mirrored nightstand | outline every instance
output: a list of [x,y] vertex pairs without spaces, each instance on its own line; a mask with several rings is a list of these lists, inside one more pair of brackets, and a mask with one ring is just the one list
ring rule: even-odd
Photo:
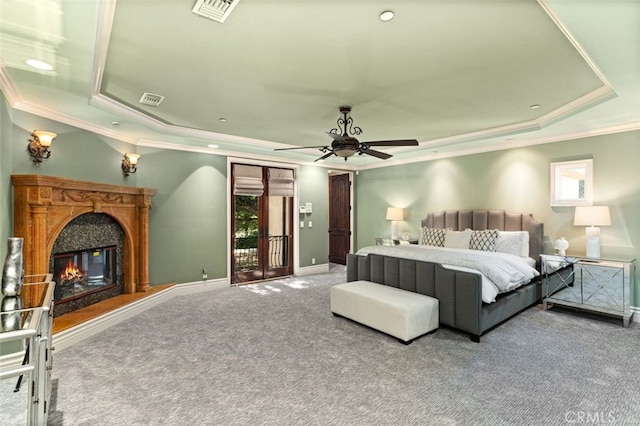
[[416,239],[405,240],[401,239],[395,239],[388,237],[375,237],[375,245],[386,245],[390,246],[395,245],[414,244],[418,244],[418,240]]
[[633,282],[635,271],[635,259],[600,259],[542,254],[543,306],[545,310],[552,304],[570,307],[623,319],[623,326],[627,327],[631,319],[630,302],[630,290]]

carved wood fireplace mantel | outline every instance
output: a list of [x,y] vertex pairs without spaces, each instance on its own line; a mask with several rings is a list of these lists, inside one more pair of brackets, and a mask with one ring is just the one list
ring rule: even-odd
[[73,219],[85,213],[103,213],[110,216],[119,223],[124,232],[124,256],[125,262],[124,293],[149,290],[148,258],[149,254],[148,239],[149,210],[151,206],[151,197],[156,193],[156,189],[121,186],[68,179],[64,178],[38,175],[12,175],[14,217],[14,236],[24,238],[23,250],[25,275],[49,273],[49,262],[53,246],[62,229]]

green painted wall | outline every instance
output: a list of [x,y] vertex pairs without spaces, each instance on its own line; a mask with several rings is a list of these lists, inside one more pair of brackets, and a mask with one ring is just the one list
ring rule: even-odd
[[5,241],[12,236],[12,197],[10,176],[11,172],[12,144],[8,142],[12,140],[12,126],[7,105],[3,94],[0,91],[0,260],[4,261],[7,251]]
[[[399,230],[408,232],[417,237],[421,218],[429,211],[460,209],[504,209],[516,212],[531,212],[535,218],[544,223],[544,233],[548,244],[563,235],[570,243],[569,253],[584,253],[584,227],[573,227],[573,207],[550,207],[549,196],[550,179],[549,162],[587,158],[594,158],[594,205],[609,205],[612,216],[612,226],[601,228],[602,256],[640,258],[640,180],[637,175],[637,166],[640,162],[640,131],[635,131],[515,149],[416,163],[379,169],[361,171],[357,177],[357,248],[372,244],[375,236],[390,234],[390,224],[385,219],[386,208],[390,206],[405,207],[405,219]],[[636,291],[631,305],[640,307],[640,292]],[[640,283],[640,264],[636,271],[636,283]]]
[[208,279],[222,278],[227,276],[227,157],[177,151],[142,148],[138,151],[141,155],[136,176],[138,186],[157,188],[157,193],[152,199],[152,208],[150,212],[150,262],[149,267],[151,284],[159,284],[173,282],[192,282],[201,280],[203,267],[208,270]]
[[[328,185],[329,177],[326,168],[304,165],[300,167],[299,185],[300,205],[311,201],[313,210],[311,214],[294,214],[298,221],[297,225],[299,229],[300,243],[299,249],[300,257],[300,267],[312,265],[312,258],[315,258],[316,264],[328,264]],[[305,221],[305,228],[299,228],[299,221]],[[312,228],[308,227],[308,222],[312,221]]]
[[[208,270],[208,279],[225,278],[228,270],[227,215],[227,158],[223,156],[138,147],[26,113],[10,109],[2,98],[0,114],[2,142],[0,146],[0,197],[6,201],[0,209],[0,237],[9,238],[12,218],[10,174],[39,174],[112,184],[156,188],[158,192],[152,199],[150,214],[150,239],[149,268],[151,285],[201,281],[203,267]],[[301,166],[299,170],[299,191],[302,202],[313,202],[314,209],[311,215],[299,215],[296,210],[294,217],[297,225],[301,219],[313,221],[313,228],[299,229],[300,267],[309,266],[313,257],[318,264],[327,264],[328,242],[327,232],[328,226],[328,178],[326,169],[313,166]],[[52,146],[52,156],[36,168],[25,151],[32,129],[54,130],[58,135]],[[120,167],[124,152],[137,152],[141,154],[138,172],[125,178]],[[0,244],[0,254],[7,248]]]
[[[14,148],[12,152],[12,174],[38,174],[119,185],[136,186],[135,175],[125,179],[121,171],[121,162],[125,152],[135,152],[135,146],[106,137],[32,115],[20,111],[12,110]],[[35,129],[53,131],[58,135],[53,141],[51,149],[52,153],[50,158],[43,161],[39,167],[35,166],[28,154],[26,149],[31,133]]]

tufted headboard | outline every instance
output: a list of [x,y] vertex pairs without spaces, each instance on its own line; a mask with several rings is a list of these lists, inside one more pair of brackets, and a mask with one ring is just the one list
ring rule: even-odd
[[529,231],[529,254],[531,258],[535,259],[538,267],[540,266],[540,257],[543,247],[543,224],[534,219],[531,214],[526,213],[513,213],[503,210],[449,210],[445,211],[428,213],[426,217],[422,219],[421,226],[425,227],[434,228],[452,229],[457,231],[467,229],[477,230],[496,229],[504,231]]

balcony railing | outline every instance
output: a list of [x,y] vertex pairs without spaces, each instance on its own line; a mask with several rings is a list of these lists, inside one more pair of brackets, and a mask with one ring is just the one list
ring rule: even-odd
[[[234,266],[235,272],[241,272],[250,271],[258,269],[258,254],[257,239],[254,235],[253,237],[236,237],[234,240]],[[269,268],[276,268],[288,266],[289,262],[289,235],[268,236],[268,254]]]

